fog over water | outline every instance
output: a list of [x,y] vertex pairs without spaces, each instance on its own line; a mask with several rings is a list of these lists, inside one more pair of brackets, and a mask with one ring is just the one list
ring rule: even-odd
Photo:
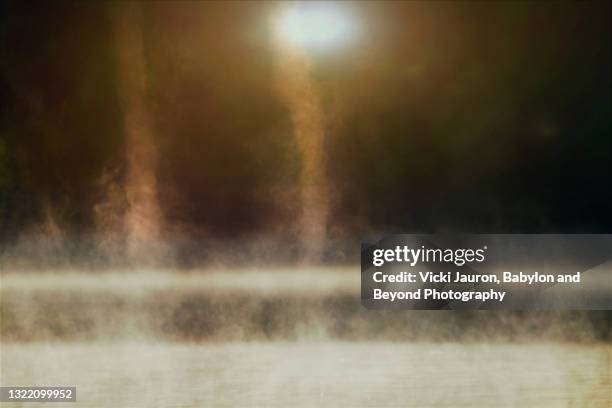
[[[608,346],[582,346],[539,344],[448,344],[366,342],[246,343],[204,344],[104,343],[49,343],[11,344],[3,347],[3,384],[68,384],[77,386],[77,403],[65,406],[144,407],[158,406],[281,407],[345,406],[354,407],[417,407],[437,405],[448,406],[531,406],[546,407],[579,406],[608,407],[610,403],[610,351]],[[55,402],[47,406],[64,406]]]
[[[612,313],[608,311],[458,311],[366,310],[360,303],[360,239],[371,234],[456,232],[519,233],[604,233],[612,231],[610,178],[610,4],[605,2],[338,2],[336,12],[347,6],[363,26],[356,44],[320,53],[287,42],[272,28],[283,3],[273,2],[108,2],[40,4],[13,1],[1,6],[0,109],[0,382],[2,386],[77,386],[77,404],[47,404],[53,407],[234,407],[611,406]],[[608,277],[609,267],[588,276],[591,290]]]

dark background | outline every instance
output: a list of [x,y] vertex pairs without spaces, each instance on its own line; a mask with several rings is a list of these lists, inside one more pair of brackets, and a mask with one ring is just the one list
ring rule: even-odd
[[[329,121],[326,150],[328,179],[333,191],[330,237],[352,242],[369,232],[574,232],[589,233],[612,232],[611,195],[610,3],[606,1],[560,2],[497,2],[356,3],[363,34],[347,51],[315,55],[313,71]],[[275,79],[274,51],[267,22],[273,3],[146,3],[143,18],[144,42],[149,89],[147,98],[160,157],[158,170],[159,200],[167,226],[180,230],[184,247],[206,240],[230,242],[255,238],[294,222],[300,161],[287,108],[280,98]],[[77,243],[96,232],[93,209],[106,193],[100,181],[105,172],[120,184],[125,171],[123,133],[111,16],[113,3],[71,2],[36,3],[3,1],[0,24],[0,240],[7,249],[48,217],[49,208],[65,236]]]

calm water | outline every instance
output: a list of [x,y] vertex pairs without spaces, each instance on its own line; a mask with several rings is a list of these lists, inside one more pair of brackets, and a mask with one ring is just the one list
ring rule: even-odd
[[[610,407],[610,364],[611,350],[609,346],[573,346],[549,344],[473,344],[347,343],[333,342],[311,343],[237,343],[221,344],[113,343],[94,342],[90,343],[55,343],[3,344],[1,348],[2,385],[77,385],[77,403],[51,403],[46,405],[53,407],[320,407],[483,406],[549,406],[553,407],[576,406]],[[44,406],[38,403],[23,406]]]

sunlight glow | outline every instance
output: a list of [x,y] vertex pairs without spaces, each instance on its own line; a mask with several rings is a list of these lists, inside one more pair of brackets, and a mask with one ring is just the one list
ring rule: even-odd
[[277,27],[277,35],[284,41],[292,45],[310,49],[325,49],[347,44],[354,37],[356,30],[356,22],[345,4],[325,2],[306,2],[302,3],[293,3],[283,10],[278,18]]

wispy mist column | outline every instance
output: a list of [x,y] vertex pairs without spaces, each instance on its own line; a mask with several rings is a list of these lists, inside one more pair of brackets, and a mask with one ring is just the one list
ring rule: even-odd
[[147,80],[143,32],[143,5],[137,1],[115,4],[114,14],[119,85],[119,94],[123,118],[123,125],[126,141],[126,169],[125,188],[128,207],[125,215],[124,224],[127,241],[127,254],[130,260],[140,263],[151,259],[158,254],[161,215],[157,197],[156,171],[158,158],[149,112],[147,106]]
[[279,42],[278,47],[278,70],[281,93],[290,111],[295,134],[300,151],[302,162],[300,178],[301,212],[299,223],[299,232],[301,237],[304,254],[304,261],[319,261],[326,243],[327,220],[329,208],[329,195],[324,151],[325,131],[325,123],[320,101],[311,73],[311,61],[305,50]]

